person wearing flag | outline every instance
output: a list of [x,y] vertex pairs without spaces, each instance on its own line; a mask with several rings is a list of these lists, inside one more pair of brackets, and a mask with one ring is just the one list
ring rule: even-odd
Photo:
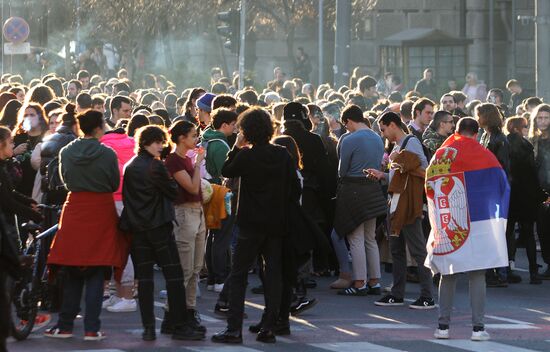
[[492,153],[477,142],[479,126],[475,119],[466,117],[459,121],[456,133],[447,139],[433,157],[426,173],[426,192],[428,200],[429,216],[432,229],[428,240],[425,266],[430,268],[434,274],[441,273],[439,288],[439,325],[434,334],[437,339],[448,339],[450,318],[458,273],[468,273],[473,332],[470,338],[474,341],[485,341],[491,338],[484,328],[485,302],[486,296],[485,269],[505,266],[508,262],[506,239],[506,226],[508,211],[510,189],[505,172],[497,159]]

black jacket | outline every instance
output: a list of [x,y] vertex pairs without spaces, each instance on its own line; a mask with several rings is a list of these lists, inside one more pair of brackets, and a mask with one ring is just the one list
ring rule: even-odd
[[13,225],[14,223],[14,214],[26,219],[32,220],[37,223],[41,222],[42,218],[41,214],[33,210],[30,205],[36,202],[32,199],[22,194],[15,190],[10,177],[6,169],[7,161],[2,160],[0,163],[0,199],[2,211],[6,216],[6,221]]
[[507,136],[510,149],[510,184],[511,188],[509,218],[528,221],[531,220],[536,220],[538,207],[547,197],[540,186],[537,174],[537,170],[535,162],[533,146],[527,139],[516,133],[512,133]]
[[273,235],[282,236],[286,235],[288,231],[287,224],[287,217],[288,205],[300,192],[300,183],[294,165],[288,152],[284,147],[268,144],[241,149],[236,147],[228,154],[228,158],[222,168],[222,176],[229,178],[241,177],[236,214],[238,226],[249,230],[267,232]]
[[77,138],[70,127],[64,126],[60,126],[55,133],[48,137],[42,142],[41,149],[41,162],[40,169],[41,175],[45,175],[47,166],[54,158],[59,156],[60,150],[68,144]]
[[497,159],[506,173],[509,178],[510,176],[510,150],[509,143],[505,135],[501,131],[497,131],[493,133],[484,132],[481,138],[480,143],[494,154]]
[[284,134],[292,137],[296,142],[302,157],[303,166],[302,173],[304,178],[303,193],[303,207],[307,214],[317,223],[330,223],[331,219],[329,214],[331,213],[332,201],[336,192],[336,184],[333,176],[337,171],[337,164],[333,165],[330,164],[327,151],[320,136],[311,132],[306,130],[302,124],[298,121],[289,120],[285,122],[285,130]]
[[43,201],[49,204],[63,204],[66,198],[68,191],[63,188],[55,190],[50,189],[49,179],[51,179],[47,172],[49,163],[58,156],[61,149],[77,138],[76,136],[70,127],[62,125],[58,128],[56,132],[44,140],[41,147],[41,161],[40,166],[41,184],[42,190],[45,195]]
[[126,165],[124,173],[122,194],[124,207],[121,217],[120,226],[122,230],[136,232],[144,231],[156,228],[171,222],[175,219],[174,207],[172,201],[177,197],[177,185],[175,181],[170,178],[167,170],[162,162],[146,152],[140,152]]

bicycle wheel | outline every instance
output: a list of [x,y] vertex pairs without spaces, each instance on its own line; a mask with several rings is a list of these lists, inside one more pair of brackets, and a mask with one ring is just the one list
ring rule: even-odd
[[34,276],[31,268],[23,268],[21,279],[15,280],[10,280],[7,286],[8,290],[8,297],[10,301],[11,325],[11,333],[14,338],[18,340],[25,340],[31,332],[34,326],[38,308],[38,302],[37,293],[40,283]]

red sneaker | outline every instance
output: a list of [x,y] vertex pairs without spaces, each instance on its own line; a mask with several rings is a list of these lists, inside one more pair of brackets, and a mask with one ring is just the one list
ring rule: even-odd
[[44,332],[44,336],[46,337],[64,339],[72,337],[73,335],[71,331],[63,331],[56,327],[51,327],[53,328],[48,329]]
[[99,331],[95,332],[86,332],[84,338],[85,341],[97,341],[102,340],[106,338],[106,336],[103,332]]
[[35,322],[33,327],[32,332],[34,332],[46,326],[50,323],[51,319],[51,315],[49,314],[38,314],[36,318],[35,317]]

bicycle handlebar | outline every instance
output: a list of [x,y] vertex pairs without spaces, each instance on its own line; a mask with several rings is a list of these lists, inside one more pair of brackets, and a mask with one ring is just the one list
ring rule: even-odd
[[58,224],[55,224],[55,225],[46,230],[35,237],[36,240],[40,240],[51,236],[55,234],[57,232],[58,228]]

